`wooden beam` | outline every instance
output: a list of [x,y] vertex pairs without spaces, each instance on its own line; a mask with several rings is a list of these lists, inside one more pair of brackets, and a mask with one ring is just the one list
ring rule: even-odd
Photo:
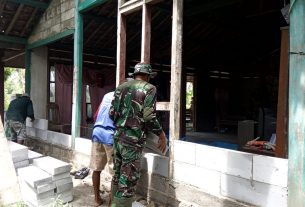
[[78,11],[82,13],[87,11],[100,5],[104,3],[108,2],[108,0],[84,0],[83,2],[79,4]]
[[36,14],[38,10],[38,8],[34,8],[34,9],[31,15],[23,29],[21,33],[21,36],[24,36],[27,29],[31,23]]
[[29,94],[30,96],[31,90],[31,55],[32,51],[27,49],[25,51],[25,92]]
[[49,5],[48,3],[40,2],[42,1],[30,0],[7,0],[7,1],[15,3],[22,4],[29,6],[43,9],[47,9]]
[[[117,33],[117,61],[116,80],[116,84],[117,86],[121,84],[125,80],[126,54],[126,18],[122,13],[121,15],[119,9],[118,11],[118,21],[117,28],[118,26]],[[122,0],[118,0],[118,6],[122,4]]]
[[183,25],[183,0],[173,0],[173,6],[172,29],[172,44],[171,49],[172,47],[171,54],[171,82],[170,103],[171,101],[170,110],[170,147],[171,145],[170,154],[170,177],[173,177],[173,163],[174,158],[173,145],[173,141],[180,139],[181,135],[181,127],[180,123],[181,119],[181,92],[182,70],[182,47]]
[[18,8],[14,15],[13,19],[11,20],[9,25],[7,29],[6,29],[4,33],[6,34],[4,35],[8,35],[12,29],[15,23],[18,18],[20,13],[22,10],[24,6],[25,5],[20,4]]
[[132,13],[141,9],[144,3],[143,4],[143,0],[131,0],[125,3],[121,6],[119,8],[119,13],[122,14],[126,15]]
[[5,2],[7,2],[5,0],[1,0],[0,3],[0,14],[2,14],[5,6]]
[[4,65],[1,61],[0,64],[0,101],[1,99],[0,104],[0,112],[2,123],[4,123]]
[[170,111],[170,102],[157,102],[156,105],[156,110],[159,111]]
[[66,30],[62,32],[52,36],[46,38],[41,40],[36,41],[27,45],[27,49],[31,49],[46,45],[56,41],[63,38],[71,35],[74,34],[75,29],[70,29]]
[[0,41],[7,43],[21,44],[23,45],[27,44],[27,39],[23,38],[16,37],[7,35],[0,35]]
[[144,4],[143,3],[142,14],[142,32],[141,51],[141,62],[150,63],[150,54],[151,36],[151,9],[150,5]]
[[292,1],[293,3],[290,8],[290,41],[289,72],[289,128],[288,135],[289,139],[288,172],[288,207],[299,206],[304,206],[305,200],[305,164],[305,123],[304,119],[305,115],[305,95],[304,91],[305,63],[304,59],[305,47],[304,43],[305,39],[304,32],[305,34],[305,15],[304,11],[305,5],[305,1]]
[[6,62],[14,59],[25,54],[25,52],[20,52],[20,53],[5,59],[3,57],[1,61],[4,62]]
[[[71,145],[72,149],[75,149],[75,138],[80,136],[81,114],[81,107],[82,87],[82,83],[83,49],[83,16],[76,8],[75,10],[75,22],[74,45],[74,54],[73,81],[73,99],[72,114],[71,135],[72,137],[71,141]],[[79,0],[75,0],[75,7],[78,8],[79,4]]]
[[288,62],[289,52],[289,28],[286,28],[281,31],[282,36],[281,39],[281,44],[280,67],[279,77],[278,100],[277,113],[276,136],[276,149],[275,153],[277,157],[287,158],[288,148],[288,127],[287,129],[288,115],[287,105],[288,103],[288,88],[289,66]]

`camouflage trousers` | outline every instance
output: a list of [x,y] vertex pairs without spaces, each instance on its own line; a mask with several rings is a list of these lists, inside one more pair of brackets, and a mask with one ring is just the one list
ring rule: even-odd
[[12,141],[23,140],[26,138],[26,129],[25,124],[17,121],[8,120],[7,119],[5,128],[5,132],[7,139],[8,139]]
[[118,198],[129,198],[134,196],[136,184],[140,177],[140,164],[142,153],[142,148],[136,147],[132,145],[119,142],[118,140],[114,140],[114,146],[113,144],[114,154],[114,170],[115,172],[113,177],[112,184],[117,186],[117,190],[114,196]]

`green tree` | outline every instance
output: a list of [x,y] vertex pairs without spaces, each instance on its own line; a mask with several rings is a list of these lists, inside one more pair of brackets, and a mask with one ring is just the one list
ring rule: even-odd
[[25,71],[24,69],[10,68],[8,67],[4,69],[4,96],[5,94],[4,101],[4,110],[7,110],[11,99],[12,95],[16,94],[20,94],[24,93],[25,89]]

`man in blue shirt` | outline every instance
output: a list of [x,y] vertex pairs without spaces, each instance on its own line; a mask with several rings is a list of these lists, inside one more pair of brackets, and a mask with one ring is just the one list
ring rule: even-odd
[[113,122],[109,115],[109,110],[114,96],[114,92],[110,92],[105,95],[104,96],[96,115],[96,118],[92,135],[92,145],[91,154],[90,167],[93,171],[92,179],[96,206],[99,206],[103,204],[103,201],[99,193],[100,181],[100,176],[101,172],[105,167],[108,162],[109,172],[113,176],[113,147],[112,149],[113,141],[113,136],[115,129]]

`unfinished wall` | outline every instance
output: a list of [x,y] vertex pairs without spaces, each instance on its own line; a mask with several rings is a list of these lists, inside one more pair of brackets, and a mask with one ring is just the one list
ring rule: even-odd
[[[165,204],[170,207],[174,206],[178,206],[182,203],[192,204],[202,206],[212,206],[216,207],[231,206],[244,206],[242,205],[233,205],[234,201],[229,199],[236,200],[264,207],[287,207],[287,182],[288,160],[284,159],[258,155],[219,148],[181,141],[174,141],[173,180],[169,179],[169,158],[151,153],[144,153],[141,164],[142,170],[142,176],[137,187],[137,192],[150,199]],[[29,145],[40,152],[66,161],[71,161],[74,165],[79,167],[88,166],[90,158],[91,140],[80,138],[76,138],[74,151],[68,147],[70,136],[65,134],[59,139],[49,135],[49,133],[57,133],[48,131],[45,124],[34,123],[35,126],[27,126],[27,134],[37,138],[27,139]],[[45,131],[45,134],[40,132]]]
[[28,40],[29,44],[39,40],[42,40],[55,35],[68,29],[74,29],[74,10],[75,6],[74,4],[74,0],[52,0],[50,4],[32,33]]
[[48,67],[47,56],[47,47],[41,47],[36,49],[32,50],[31,61],[31,98],[33,102],[33,105],[35,118],[46,118],[47,93],[48,85],[48,70],[47,65]]

